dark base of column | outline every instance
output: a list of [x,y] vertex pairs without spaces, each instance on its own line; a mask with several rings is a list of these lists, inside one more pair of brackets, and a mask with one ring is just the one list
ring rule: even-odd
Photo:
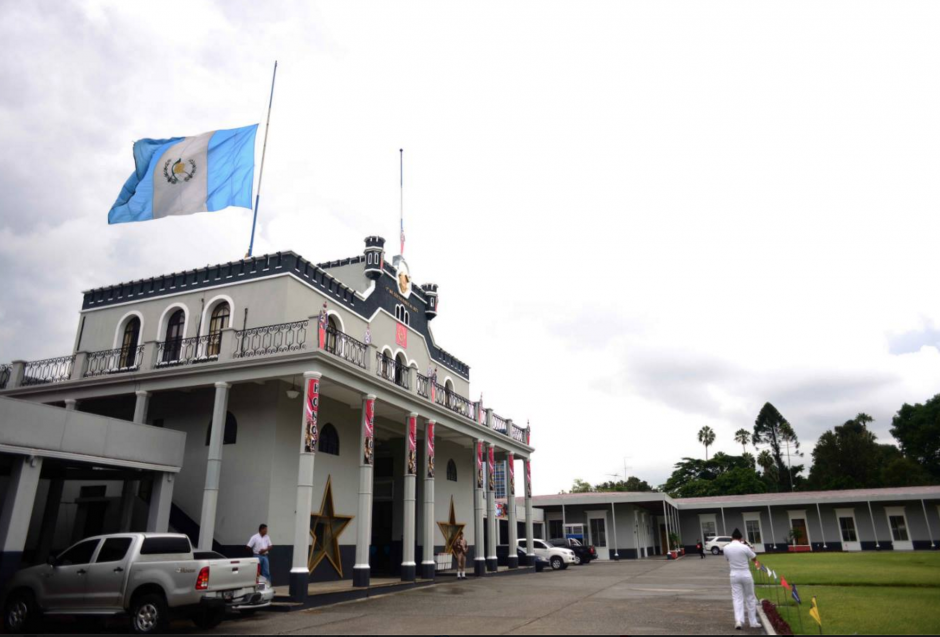
[[519,560],[518,556],[510,556],[507,558],[508,564],[508,568],[515,569],[519,567]]
[[306,600],[308,592],[308,586],[309,574],[305,572],[292,573],[291,572],[289,581],[289,594],[292,601],[302,603]]
[[436,565],[432,563],[430,564],[420,564],[420,578],[427,580],[431,580],[435,579],[436,571]]
[[486,561],[482,559],[478,560],[474,560],[474,575],[480,577],[484,576],[486,572]]
[[621,559],[619,555],[619,553],[616,553],[611,556],[611,559],[615,561],[619,561]]
[[406,582],[414,582],[416,579],[416,565],[412,564],[408,565],[401,565],[401,581]]
[[355,568],[353,572],[353,587],[368,587],[370,584],[370,568]]
[[486,558],[486,570],[489,572],[498,572],[498,562],[496,558]]

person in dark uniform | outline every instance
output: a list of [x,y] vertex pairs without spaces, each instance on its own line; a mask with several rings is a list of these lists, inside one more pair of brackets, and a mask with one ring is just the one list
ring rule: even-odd
[[700,555],[700,559],[705,559],[706,556],[704,543],[701,540],[697,540],[696,549]]

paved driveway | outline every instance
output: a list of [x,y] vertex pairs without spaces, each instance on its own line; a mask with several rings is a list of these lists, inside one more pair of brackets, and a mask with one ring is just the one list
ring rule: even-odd
[[725,634],[734,632],[727,565],[724,559],[711,557],[705,560],[685,558],[677,562],[655,561],[629,561],[592,564],[559,572],[494,578],[483,581],[447,581],[435,586],[326,608],[292,613],[261,613],[252,618],[225,622],[215,632],[322,634],[588,634]]

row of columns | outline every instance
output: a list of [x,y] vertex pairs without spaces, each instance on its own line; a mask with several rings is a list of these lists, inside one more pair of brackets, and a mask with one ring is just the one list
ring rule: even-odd
[[[307,596],[308,576],[309,527],[312,504],[316,446],[319,433],[320,372],[306,372],[304,376],[304,399],[299,456],[295,526],[292,567],[290,577],[290,596],[296,601],[303,601]],[[494,484],[496,446],[477,438],[474,442],[474,533],[475,539],[474,572],[478,575],[497,570],[497,534],[495,489],[483,487]],[[376,395],[364,396],[361,414],[357,530],[353,586],[364,587],[369,586],[371,571],[369,564],[372,520],[375,408]],[[415,560],[416,530],[416,492],[418,463],[417,430],[419,414],[412,412],[406,417],[404,450],[403,545],[401,575],[402,581],[414,581],[418,575],[418,566]],[[434,488],[435,420],[428,419],[425,425],[425,437],[420,469],[424,477],[423,522],[420,539],[423,554],[420,571],[421,578],[433,579],[435,572],[435,492]],[[518,567],[513,455],[508,453],[510,468],[507,474],[507,498],[509,513],[510,567]],[[527,458],[525,465],[527,555],[534,559],[530,462]],[[224,402],[220,407],[219,394],[228,387],[217,386],[217,399],[210,442],[210,462],[221,462],[221,447],[214,449],[216,413],[220,413],[224,423]],[[204,515],[214,507],[218,488],[217,475],[210,480],[211,469],[207,474]],[[488,531],[484,533],[484,506],[487,510]],[[487,410],[487,425],[492,416]]]

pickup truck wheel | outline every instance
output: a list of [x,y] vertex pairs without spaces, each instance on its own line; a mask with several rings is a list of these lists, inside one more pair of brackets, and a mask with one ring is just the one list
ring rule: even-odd
[[131,618],[133,631],[138,634],[150,634],[165,633],[169,624],[168,617],[169,610],[166,602],[162,595],[152,593],[142,595],[135,599],[131,607]]
[[218,626],[225,618],[225,608],[220,608],[218,609],[207,609],[197,614],[193,617],[193,621],[196,626],[202,630],[210,630]]
[[3,614],[4,633],[23,633],[37,625],[39,618],[39,611],[31,593],[27,591],[18,591],[11,594],[4,607]]
[[582,560],[580,555],[579,554],[575,554],[575,559],[574,563],[577,565],[581,565],[582,564]]
[[550,561],[551,567],[554,570],[561,570],[565,566],[561,557],[557,556],[553,556]]

